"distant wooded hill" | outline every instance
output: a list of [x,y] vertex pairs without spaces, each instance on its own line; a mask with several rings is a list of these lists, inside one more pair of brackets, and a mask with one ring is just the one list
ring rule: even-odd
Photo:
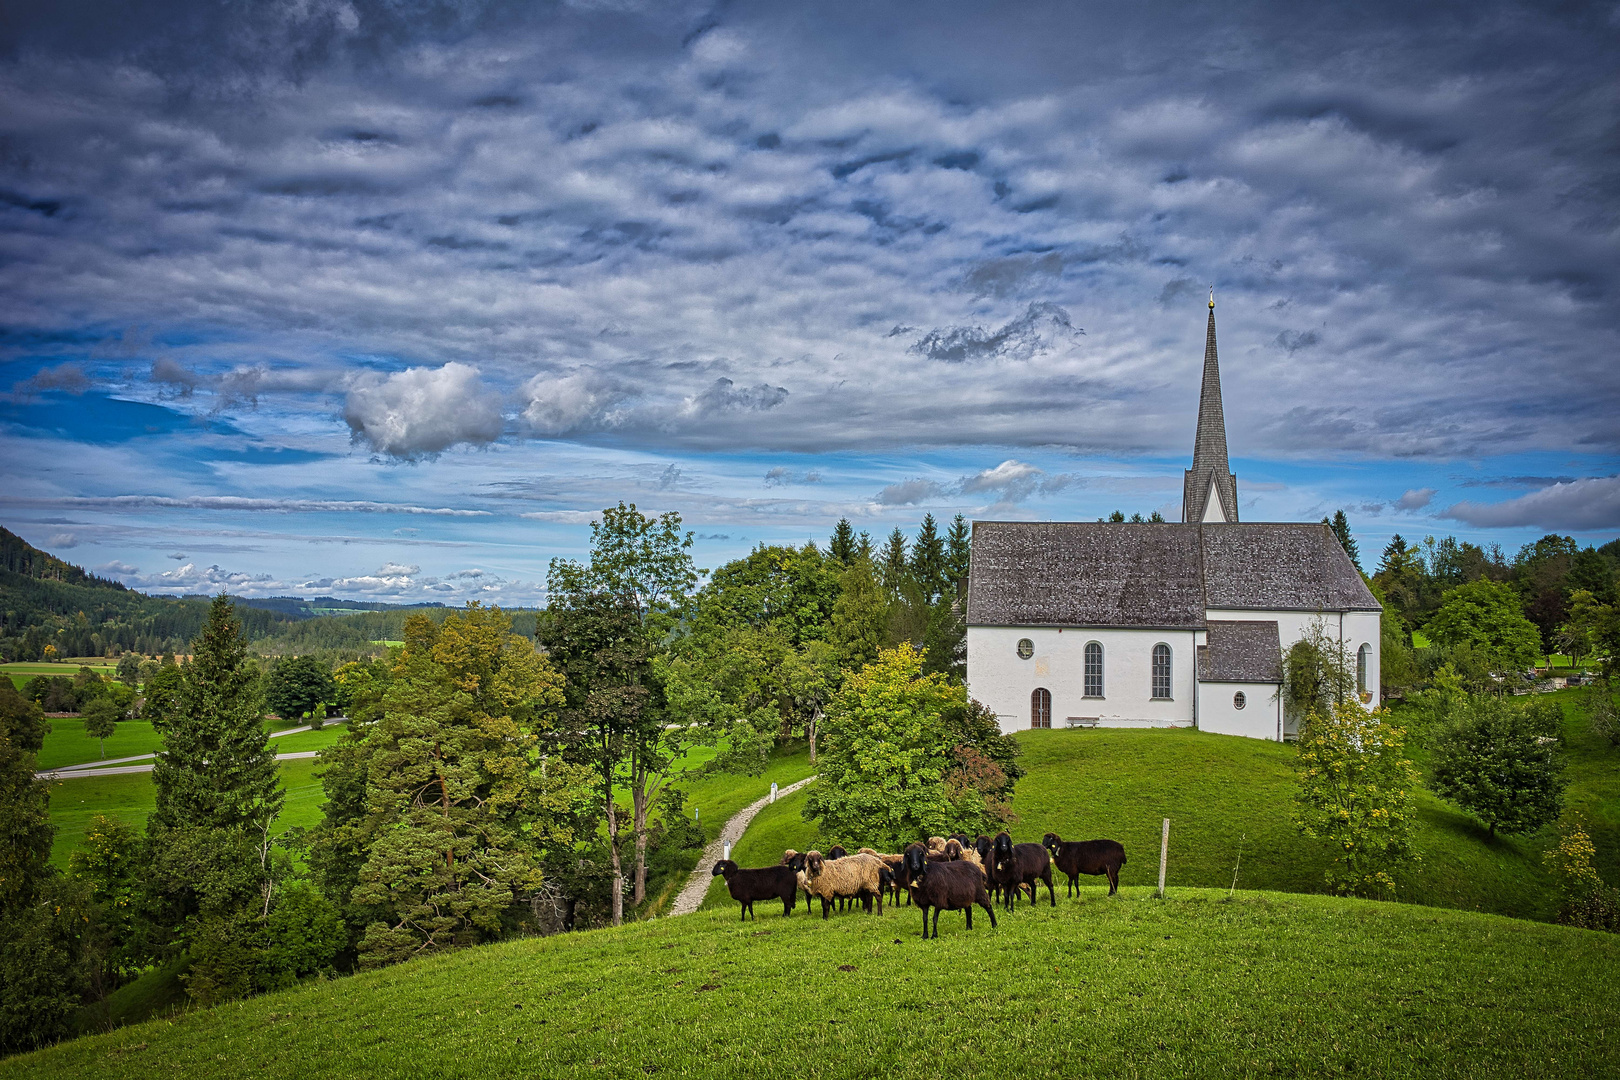
[[[37,549],[9,530],[0,527],[0,657],[7,661],[35,661],[43,658],[47,645],[55,645],[57,656],[103,656],[128,651],[151,655],[184,651],[206,621],[209,597],[154,597],[132,590]],[[449,611],[442,604],[398,605],[323,597],[307,600],[291,596],[262,599],[234,598],[246,634],[260,652],[279,654],[325,651],[372,652],[381,650],[374,642],[399,639],[407,616],[417,610],[438,617]],[[534,613],[513,613],[519,633],[533,634]]]

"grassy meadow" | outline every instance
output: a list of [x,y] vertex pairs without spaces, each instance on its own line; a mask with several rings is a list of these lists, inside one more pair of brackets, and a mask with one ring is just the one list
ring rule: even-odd
[[[1026,775],[1012,803],[1020,819],[1008,829],[1017,841],[1037,842],[1050,829],[1069,839],[1114,838],[1126,845],[1128,861],[1121,874],[1121,885],[1147,886],[1156,883],[1161,822],[1170,817],[1169,881],[1178,886],[1230,888],[1236,868],[1239,888],[1301,893],[1321,892],[1328,857],[1317,843],[1299,835],[1292,824],[1295,747],[1191,730],[1051,730],[1020,733]],[[1419,859],[1398,873],[1401,901],[1545,920],[1555,915],[1558,900],[1542,854],[1554,843],[1552,828],[1530,836],[1494,838],[1471,817],[1421,788],[1417,794]],[[1554,697],[1564,706],[1569,785],[1565,801],[1584,818],[1598,849],[1597,867],[1607,881],[1620,881],[1620,752],[1592,733],[1578,706],[1579,692],[1561,692]],[[804,791],[761,812],[733,854],[744,867],[776,863],[785,847],[804,849],[817,844],[814,827],[801,817]],[[733,904],[718,882],[706,898],[706,906]],[[1428,758],[1420,749],[1414,755],[1421,772]]]
[[922,942],[915,908],[820,918],[767,913],[743,925],[730,910],[486,947],[125,1028],[0,1062],[0,1078],[203,1076],[222,1078],[579,1076],[966,1077],[1017,1075],[1222,1077],[1258,1075],[1468,1078],[1613,1075],[1620,1052],[1620,998],[1590,991],[1620,979],[1620,937],[1472,913],[1310,896],[1176,889],[1162,902],[1137,886],[1110,900],[1097,888],[1054,909],[1021,907],[992,930],[981,912],[969,933],[959,912],[941,917],[939,941]]
[[0,672],[10,678],[16,689],[21,690],[26,683],[36,676],[65,677],[70,679],[77,673],[80,666],[88,666],[98,673],[110,677],[116,672],[116,665],[101,658],[48,662],[16,662],[0,664]]

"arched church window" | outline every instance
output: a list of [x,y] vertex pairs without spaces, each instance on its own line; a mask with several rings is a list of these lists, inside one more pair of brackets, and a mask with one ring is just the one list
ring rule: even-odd
[[1157,643],[1152,650],[1152,698],[1169,700],[1172,696],[1172,655],[1170,647],[1165,643]]
[[1084,696],[1099,698],[1104,697],[1103,662],[1103,646],[1096,641],[1087,643],[1084,649]]
[[1047,729],[1051,727],[1051,694],[1046,688],[1037,688],[1031,694],[1031,729]]
[[1356,676],[1358,693],[1364,694],[1368,692],[1368,669],[1370,653],[1370,645],[1363,643],[1357,652]]
[[1028,659],[1032,657],[1033,653],[1033,642],[1027,638],[1022,638],[1017,643],[1016,651],[1019,658],[1024,659]]

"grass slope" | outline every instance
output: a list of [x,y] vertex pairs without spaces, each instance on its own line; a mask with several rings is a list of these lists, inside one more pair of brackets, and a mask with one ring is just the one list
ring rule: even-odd
[[1013,913],[993,931],[981,915],[969,933],[960,914],[945,915],[939,942],[920,941],[916,910],[833,918],[765,916],[744,925],[723,911],[476,949],[85,1038],[0,1063],[0,1077],[61,1078],[150,1076],[444,1078],[609,1076],[894,1077],[1041,1075],[1226,1077],[1230,1075],[1484,1077],[1611,1075],[1620,1056],[1620,1000],[1591,991],[1620,979],[1620,937],[1469,913],[1301,895],[1177,891],[1162,903],[1135,888],[1110,901],[1093,887],[1084,900]]
[[[1020,733],[1028,775],[1020,782],[1013,805],[1021,820],[1010,829],[1017,841],[1037,842],[1048,829],[1069,839],[1114,838],[1125,844],[1129,859],[1120,879],[1127,885],[1155,884],[1162,818],[1171,818],[1169,881],[1179,886],[1230,887],[1241,841],[1240,888],[1309,893],[1322,891],[1327,858],[1321,846],[1299,835],[1291,823],[1295,787],[1293,746],[1178,729],[1136,731],[1108,729],[1077,731],[1056,729]],[[1475,820],[1422,789],[1417,794],[1419,862],[1399,873],[1400,898],[1409,902],[1546,920],[1555,914],[1558,900],[1541,855],[1553,842],[1551,829],[1526,837],[1492,837]],[[1554,695],[1564,708],[1569,781],[1567,803],[1585,818],[1599,850],[1598,868],[1608,881],[1620,881],[1620,753],[1593,734],[1578,706],[1577,693]],[[733,854],[745,867],[775,863],[785,847],[804,849],[816,844],[814,826],[799,817],[802,793],[760,814]],[[705,904],[732,903],[716,885]]]

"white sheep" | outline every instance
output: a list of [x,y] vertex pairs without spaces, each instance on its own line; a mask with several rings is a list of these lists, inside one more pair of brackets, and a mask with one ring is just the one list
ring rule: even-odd
[[798,874],[800,884],[810,895],[821,898],[823,918],[827,919],[834,901],[840,898],[858,898],[864,900],[865,908],[870,913],[873,898],[877,900],[877,914],[882,914],[882,877],[885,866],[883,860],[873,855],[860,853],[835,860],[826,859],[819,851],[812,851],[803,857],[803,867]]

